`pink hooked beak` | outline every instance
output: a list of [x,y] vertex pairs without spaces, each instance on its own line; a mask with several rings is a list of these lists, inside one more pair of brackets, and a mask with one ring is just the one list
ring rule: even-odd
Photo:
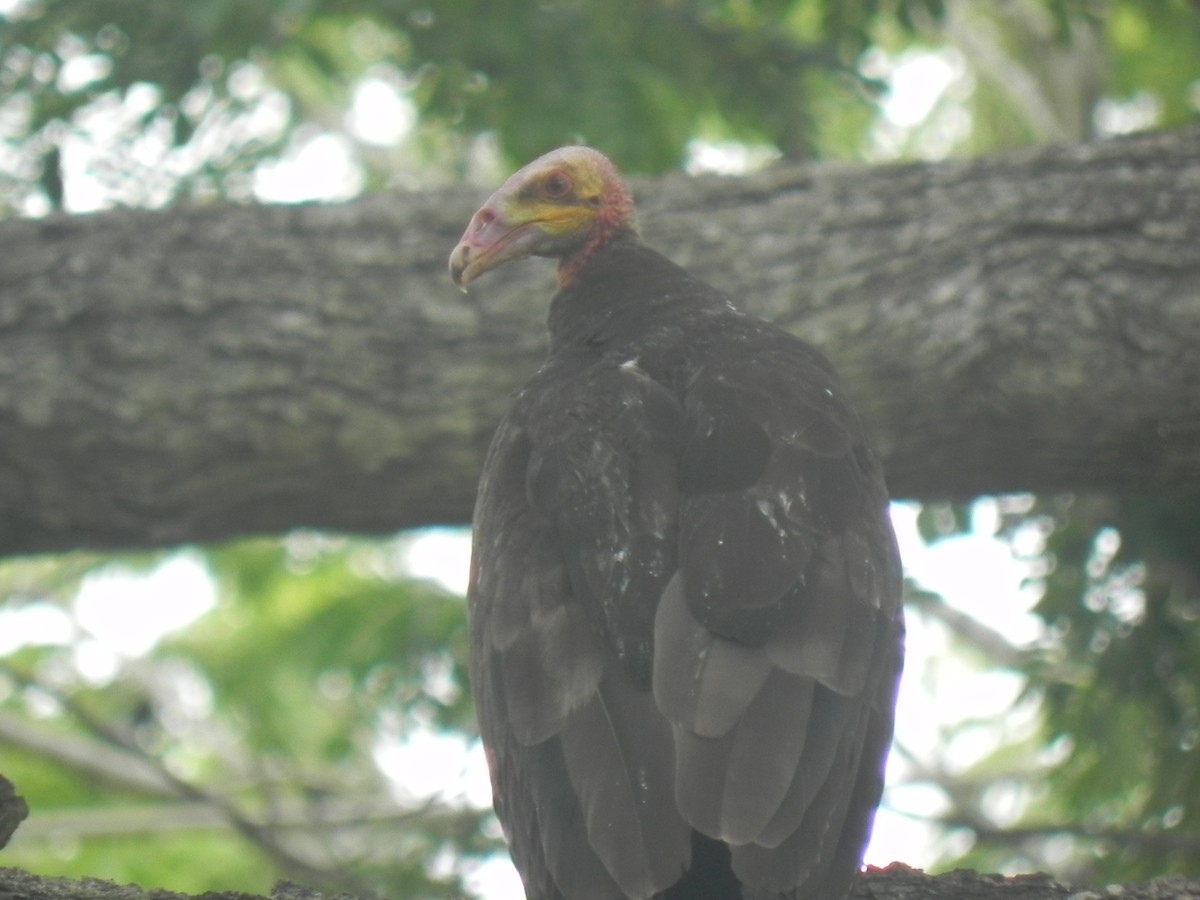
[[485,272],[508,261],[530,255],[542,234],[534,222],[513,224],[506,220],[490,200],[475,213],[449,258],[449,272],[455,284],[465,291],[468,284]]

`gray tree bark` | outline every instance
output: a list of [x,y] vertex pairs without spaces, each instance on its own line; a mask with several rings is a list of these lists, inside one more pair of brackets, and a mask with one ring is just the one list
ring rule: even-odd
[[[464,297],[449,284],[444,261],[484,191],[459,189],[373,197],[337,206],[182,208],[0,223],[0,554],[159,545],[308,526],[369,532],[468,520],[482,452],[511,394],[540,362],[552,277],[546,264],[522,264],[491,274]],[[1200,491],[1200,129],[1106,142],[1005,153],[969,161],[891,166],[782,166],[747,178],[670,178],[634,184],[647,241],[731,294],[747,309],[777,321],[824,349],[843,373],[878,448],[896,497],[932,499],[1011,491]]]

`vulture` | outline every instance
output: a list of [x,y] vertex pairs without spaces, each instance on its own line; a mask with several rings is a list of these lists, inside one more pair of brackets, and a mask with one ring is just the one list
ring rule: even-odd
[[549,304],[549,356],[516,397],[490,445],[477,494],[468,598],[471,636],[470,675],[499,818],[529,900],[843,900],[858,872],[881,793],[903,651],[899,561],[882,474],[837,374],[820,352],[778,327],[744,313],[725,295],[649,247],[638,234],[631,195],[610,160],[592,148],[573,145],[552,151],[514,173],[475,213],[450,258],[451,277],[462,288],[499,265],[530,255],[556,258],[558,290]]

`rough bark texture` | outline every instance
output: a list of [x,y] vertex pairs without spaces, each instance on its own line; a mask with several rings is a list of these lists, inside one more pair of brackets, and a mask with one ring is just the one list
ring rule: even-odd
[[[884,870],[873,870],[859,879],[850,900],[1101,900],[1118,897],[1122,900],[1200,900],[1200,881],[1191,881],[1178,877],[1165,877],[1140,885],[1115,886],[1097,890],[1078,889],[1059,883],[1045,875],[1019,876],[1007,879],[994,875],[980,875],[965,870],[934,876],[898,865]],[[16,869],[0,869],[0,896],[5,900],[186,900],[187,895],[159,890],[148,891],[132,885],[122,886],[96,879],[75,880],[37,877]],[[350,895],[340,894],[335,897],[283,881],[272,890],[270,900],[354,900]],[[233,892],[210,892],[196,900],[268,900],[263,897]]]
[[[488,276],[468,297],[456,293],[445,273],[445,257],[485,191],[459,190],[367,198],[341,206],[178,209],[0,223],[0,553],[166,544],[309,526],[372,532],[469,519],[480,456],[510,394],[539,363],[552,280],[545,265],[518,265]],[[927,165],[782,167],[747,178],[669,179],[634,184],[648,241],[735,295],[746,308],[781,322],[823,348],[843,372],[882,454],[895,497],[940,498],[1009,490],[1200,491],[1200,129]]]

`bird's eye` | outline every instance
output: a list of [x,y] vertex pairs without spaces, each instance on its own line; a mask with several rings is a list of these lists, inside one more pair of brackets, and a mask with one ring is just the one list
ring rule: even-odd
[[549,199],[560,199],[566,196],[570,192],[572,185],[570,178],[566,175],[560,172],[555,172],[546,177],[542,183],[542,192],[545,197]]

